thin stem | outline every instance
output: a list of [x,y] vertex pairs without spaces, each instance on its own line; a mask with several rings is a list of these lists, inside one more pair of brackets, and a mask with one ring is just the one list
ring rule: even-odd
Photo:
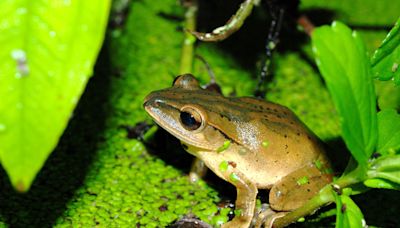
[[271,74],[270,69],[272,58],[273,53],[276,47],[279,42],[279,36],[283,20],[284,12],[285,14],[285,9],[281,6],[274,6],[271,2],[270,4],[269,10],[272,18],[265,47],[265,59],[262,64],[261,71],[259,76],[259,80],[255,92],[255,96],[261,98],[265,98],[265,89],[263,85],[269,75]]
[[184,31],[184,37],[181,55],[180,69],[179,72],[181,74],[189,73],[192,71],[194,54],[194,44],[197,38],[187,31],[194,31],[196,27],[196,20],[198,8],[197,0],[192,0],[187,8],[187,10],[185,14]]
[[339,178],[333,183],[343,189],[347,187],[361,182],[367,179],[367,171],[365,167],[358,165],[357,167],[350,171],[344,175]]
[[206,41],[220,41],[225,39],[235,32],[240,29],[240,28],[243,24],[245,20],[251,13],[254,6],[258,4],[260,0],[245,0],[240,6],[238,10],[235,15],[232,16],[226,23],[226,24],[213,30],[211,33],[207,33],[197,32],[194,30],[190,30],[192,34],[194,34],[199,40]]

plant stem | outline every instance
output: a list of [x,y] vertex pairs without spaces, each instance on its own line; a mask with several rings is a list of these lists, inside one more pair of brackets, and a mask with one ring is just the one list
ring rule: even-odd
[[260,0],[245,0],[240,6],[236,13],[230,18],[226,24],[220,27],[216,28],[210,33],[195,32],[195,30],[191,30],[194,35],[200,40],[205,41],[220,41],[225,39],[235,32],[240,29],[240,28],[243,24],[245,20],[251,13],[254,6],[259,4]]
[[181,55],[180,69],[179,72],[181,74],[190,73],[192,70],[194,54],[194,44],[196,40],[196,37],[189,32],[187,31],[194,31],[196,27],[196,19],[198,7],[197,0],[192,0],[189,4],[187,8],[187,10],[185,14],[184,31],[184,37]]

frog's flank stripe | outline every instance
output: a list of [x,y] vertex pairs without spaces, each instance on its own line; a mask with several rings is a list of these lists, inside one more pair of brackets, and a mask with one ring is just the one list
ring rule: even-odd
[[[251,121],[252,115],[248,115],[251,113],[259,113],[261,121],[272,131],[284,137],[284,135],[288,136],[294,129],[293,122],[291,123],[286,120],[290,114],[290,119],[295,118],[289,109],[283,108],[273,103],[265,101],[260,101],[252,98],[241,98],[245,100],[241,102],[240,98],[227,98],[209,91],[197,90],[193,93],[189,91],[177,91],[160,91],[161,100],[163,100],[168,104],[180,103],[180,105],[189,104],[203,104],[201,107],[207,111],[216,115],[220,116],[230,122],[235,121],[242,121],[247,122]],[[225,137],[239,144],[237,140],[233,140],[218,129]],[[243,119],[231,119],[235,116],[239,117]],[[231,110],[228,114],[225,110]],[[250,103],[254,100],[254,104]],[[266,105],[271,104],[271,107]]]
[[[179,100],[183,103],[197,103],[210,104],[210,107],[216,107],[220,106],[235,110],[242,114],[244,110],[248,110],[252,112],[260,112],[267,113],[274,116],[278,118],[287,117],[289,110],[284,110],[278,105],[271,102],[266,101],[248,97],[248,99],[254,100],[254,104],[252,104],[240,101],[241,98],[236,98],[224,97],[218,94],[213,93],[205,90],[198,90],[194,93],[189,93],[191,92],[186,90],[184,91],[180,91],[176,93],[172,92],[168,92],[167,94],[163,94],[163,97],[169,99],[168,93],[172,95],[172,100],[177,100],[177,94],[182,94]],[[265,107],[266,104],[269,104],[273,107]],[[214,97],[217,99],[210,99],[210,97]]]
[[[232,102],[224,103],[229,100],[224,100],[223,102],[215,100],[210,100],[209,98],[205,99],[200,98],[196,97],[191,97],[193,98],[187,97],[189,98],[182,98],[179,102],[188,104],[195,103],[199,103],[208,104],[207,107],[201,107],[208,111],[215,113],[219,115],[223,114],[222,115],[228,119],[226,120],[232,121],[232,118],[229,116],[239,116],[243,118],[249,118],[247,119],[242,119],[237,121],[250,121],[248,113],[254,112],[261,113],[265,113],[270,122],[274,122],[283,124],[281,126],[290,126],[285,122],[284,114],[265,110],[267,109],[261,110],[252,108],[250,109],[245,106],[239,105],[238,106],[239,102]],[[230,115],[222,110],[231,110],[236,112],[236,115]],[[221,108],[217,111],[218,106]],[[274,116],[274,120],[272,120],[272,116]]]

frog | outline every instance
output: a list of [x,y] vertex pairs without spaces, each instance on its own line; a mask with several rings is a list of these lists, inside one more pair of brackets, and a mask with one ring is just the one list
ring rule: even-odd
[[332,176],[327,170],[331,170],[331,165],[321,141],[289,108],[266,100],[253,97],[227,97],[214,91],[210,91],[202,88],[198,80],[191,74],[184,74],[176,77],[171,87],[151,92],[144,100],[143,106],[145,110],[156,123],[179,140],[186,151],[200,160],[213,172],[219,177],[230,183],[236,188],[235,217],[230,221],[222,225],[222,227],[249,227],[255,224],[260,224],[261,217],[257,218],[256,202],[258,191],[264,189],[269,190],[269,206],[268,219],[263,218],[264,226],[271,227],[275,219],[283,216],[301,207],[324,187],[332,181]]

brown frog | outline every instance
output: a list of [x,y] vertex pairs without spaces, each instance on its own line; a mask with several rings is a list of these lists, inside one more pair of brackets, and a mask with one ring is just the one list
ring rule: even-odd
[[206,166],[221,178],[233,184],[237,190],[236,209],[241,213],[231,221],[223,225],[223,227],[249,227],[255,214],[256,198],[259,189],[270,189],[269,198],[270,207],[269,222],[266,226],[271,226],[275,218],[283,216],[287,213],[300,207],[316,194],[322,187],[331,182],[332,178],[327,172],[330,168],[329,162],[322,146],[317,137],[286,107],[259,99],[250,97],[241,97],[235,98],[225,97],[218,93],[202,89],[195,77],[189,74],[176,77],[173,87],[153,92],[146,97],[144,104],[145,109],[157,124],[179,139],[186,150],[204,162]]

